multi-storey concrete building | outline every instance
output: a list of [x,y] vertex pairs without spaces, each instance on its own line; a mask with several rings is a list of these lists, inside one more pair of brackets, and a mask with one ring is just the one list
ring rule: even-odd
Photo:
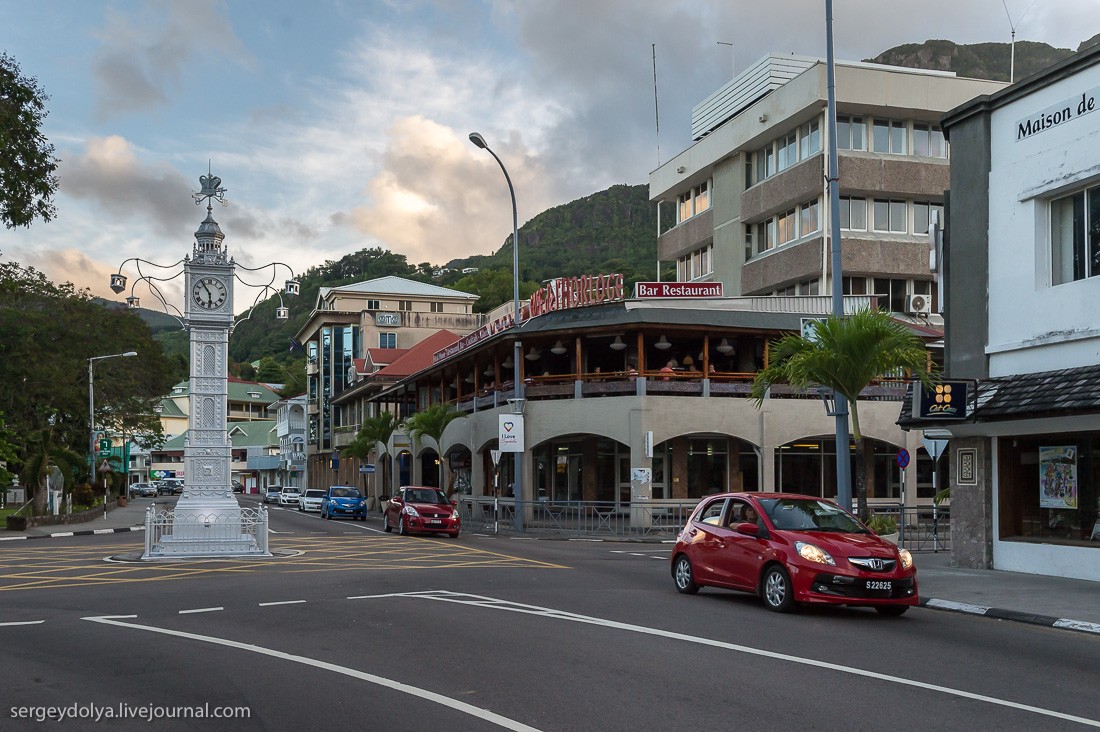
[[[817,295],[831,292],[827,171],[827,64],[814,58],[772,55],[760,60],[695,107],[692,114],[693,144],[650,174],[650,199],[661,202],[660,217],[675,216],[674,225],[659,236],[658,260],[676,263],[677,281],[722,281],[726,295]],[[879,295],[879,306],[939,322],[928,259],[927,233],[929,218],[943,207],[943,191],[949,186],[949,149],[937,121],[944,112],[970,99],[1003,88],[1000,82],[961,78],[949,73],[861,63],[837,62],[836,83],[844,293],[854,295]]]
[[441,330],[463,335],[477,330],[485,316],[473,312],[476,295],[394,276],[387,276],[339,287],[320,289],[314,311],[296,335],[307,354],[308,397],[307,406],[307,452],[310,472],[317,476],[328,475],[340,447],[354,437],[354,424],[344,425],[339,411],[330,402],[363,374],[371,374],[391,363],[412,347]]

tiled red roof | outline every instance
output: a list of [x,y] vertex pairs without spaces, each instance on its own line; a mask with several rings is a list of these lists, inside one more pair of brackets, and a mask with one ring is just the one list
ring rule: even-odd
[[[384,366],[392,363],[397,359],[408,353],[409,349],[396,349],[368,348],[367,352],[370,362],[375,365]],[[359,372],[365,373],[365,362],[364,369]],[[363,359],[364,362],[369,359]]]
[[422,341],[385,367],[372,374],[376,378],[380,378],[398,380],[406,377],[432,365],[435,352],[446,347],[459,340],[460,336],[448,330],[440,330]]

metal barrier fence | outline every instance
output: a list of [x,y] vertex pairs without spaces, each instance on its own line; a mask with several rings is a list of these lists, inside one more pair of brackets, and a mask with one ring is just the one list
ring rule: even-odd
[[[635,502],[629,505],[617,505],[613,502],[583,501],[546,501],[524,502],[522,506],[524,528],[544,533],[549,532],[564,535],[589,536],[606,535],[610,536],[657,535],[673,539],[699,501],[693,499],[683,502]],[[474,497],[466,496],[460,501],[459,508],[464,527],[467,531],[497,533],[511,533],[515,531],[515,503],[513,498]]]
[[[536,501],[522,503],[525,530],[574,536],[653,536],[672,539],[683,526],[698,503],[697,498],[681,502],[669,501],[638,501],[628,505],[617,505],[612,502],[572,501]],[[933,507],[904,507],[896,506],[874,506],[875,514],[891,516],[899,522],[898,544],[912,551],[950,551],[950,522],[948,509]],[[513,499],[478,496],[465,496],[458,502],[464,530],[479,533],[515,533],[515,503]]]
[[178,512],[174,509],[159,511],[153,505],[146,509],[145,556],[171,556],[175,555],[198,556],[224,556],[268,553],[268,514],[265,507],[243,507],[215,513]]
[[904,507],[896,505],[874,507],[874,513],[893,517],[898,523],[899,536],[898,541],[899,545],[911,551],[926,551],[930,552],[951,551],[950,513],[947,507]]

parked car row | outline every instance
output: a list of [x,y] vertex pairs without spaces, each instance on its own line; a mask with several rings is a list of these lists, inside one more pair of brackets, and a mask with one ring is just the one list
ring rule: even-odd
[[[458,537],[461,530],[461,521],[456,503],[442,491],[434,487],[404,486],[383,506],[383,527],[387,533],[396,529],[400,535],[417,534],[446,534],[453,538]],[[301,512],[319,512],[323,519],[348,518],[366,520],[368,511],[366,499],[355,486],[338,485],[323,489],[306,489],[303,493],[298,487],[268,486],[263,495],[262,502],[297,508]]]
[[154,497],[158,495],[157,485],[145,482],[140,482],[138,483],[134,483],[129,486],[129,497]]

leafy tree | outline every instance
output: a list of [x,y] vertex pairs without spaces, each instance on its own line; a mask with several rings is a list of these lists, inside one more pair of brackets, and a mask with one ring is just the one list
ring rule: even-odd
[[282,368],[284,372],[283,387],[277,393],[284,398],[288,398],[300,395],[306,392],[308,385],[308,381],[306,373],[306,360],[303,356],[292,361]]
[[258,368],[255,373],[255,380],[264,383],[284,383],[286,379],[286,374],[283,366],[272,356],[266,356],[260,359]]
[[57,214],[52,199],[59,185],[56,170],[59,161],[54,157],[54,147],[48,141],[40,129],[46,116],[45,102],[48,98],[34,77],[24,77],[16,60],[5,52],[0,52],[0,219],[7,228],[28,227],[36,217],[48,222]]
[[[824,385],[848,399],[852,435],[855,443],[857,512],[861,518],[868,519],[865,467],[859,417],[858,398],[863,389],[876,379],[905,370],[926,384],[932,383],[927,349],[921,339],[883,311],[866,309],[847,316],[831,316],[817,323],[808,338],[798,334],[789,334],[771,344],[769,366],[756,374],[751,395],[759,409],[769,388],[775,383],[787,383],[803,389]],[[842,459],[843,446],[837,446],[838,459]]]
[[0,405],[10,428],[22,443],[17,445],[16,468],[25,474],[22,466],[32,459],[31,437],[48,429],[51,442],[85,454],[88,449],[88,358],[136,350],[138,357],[102,360],[94,365],[96,423],[121,432],[149,445],[163,439],[160,422],[153,409],[157,399],[172,387],[171,365],[145,323],[125,309],[107,309],[68,283],[56,285],[39,272],[8,260],[0,264],[0,366]]
[[419,446],[422,436],[428,436],[436,442],[439,452],[439,487],[444,488],[444,461],[440,444],[442,435],[449,424],[456,419],[465,416],[451,403],[435,403],[425,409],[406,418],[404,425],[409,434]]
[[[381,412],[379,415],[365,418],[354,440],[342,449],[343,454],[363,460],[369,460],[371,452],[377,450],[378,455],[386,453],[388,443],[394,431],[398,425],[398,418],[394,412]],[[386,464],[384,463],[381,485],[389,486]]]
[[48,487],[48,477],[56,466],[65,478],[67,486],[88,467],[85,455],[71,448],[63,441],[52,427],[43,427],[34,432],[27,440],[24,448],[23,477],[26,484],[34,487],[34,512],[39,515],[45,513]]

